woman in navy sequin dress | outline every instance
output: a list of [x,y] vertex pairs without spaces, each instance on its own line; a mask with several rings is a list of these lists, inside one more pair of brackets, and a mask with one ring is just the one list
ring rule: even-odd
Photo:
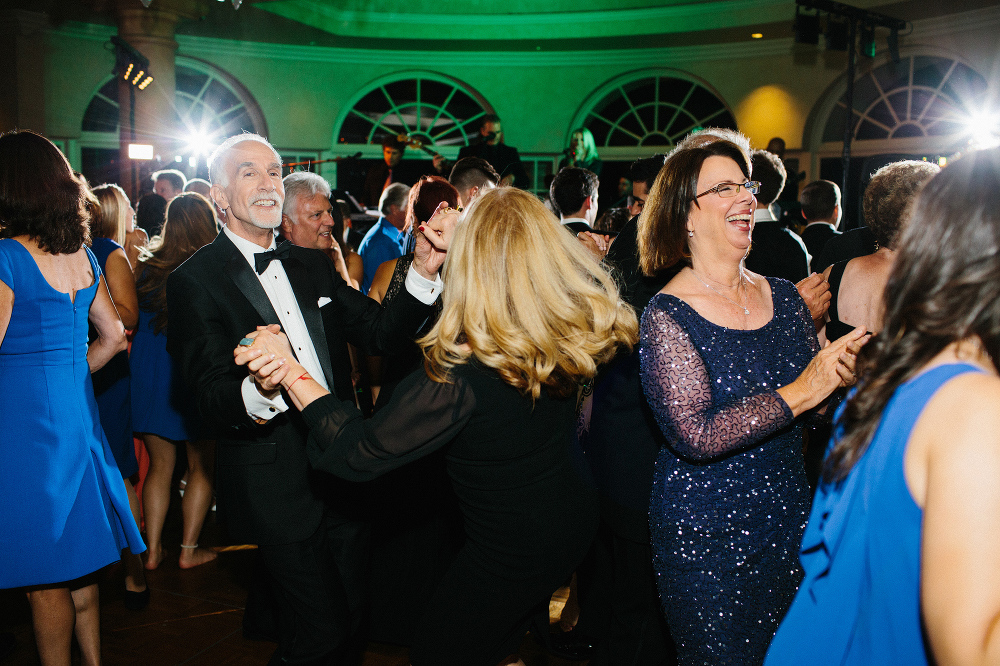
[[801,428],[795,417],[819,405],[836,387],[853,382],[852,368],[862,329],[819,352],[814,323],[795,287],[781,279],[767,279],[743,269],[742,261],[749,247],[758,183],[749,182],[749,166],[742,151],[727,141],[675,153],[660,172],[640,222],[639,243],[642,268],[648,275],[681,259],[687,264],[650,303],[643,317],[640,334],[641,376],[646,397],[670,445],[660,451],[650,505],[650,526],[659,593],[682,664],[761,664],[769,642],[794,595],[802,573],[796,556],[809,504],[809,492],[803,466]]

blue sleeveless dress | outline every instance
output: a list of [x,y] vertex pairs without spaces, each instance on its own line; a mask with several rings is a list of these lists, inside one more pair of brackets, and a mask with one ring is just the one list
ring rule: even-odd
[[[120,559],[120,550],[128,546],[134,554],[146,550],[130,510],[124,484],[100,424],[87,358],[89,311],[100,282],[76,292],[75,300],[49,286],[28,250],[15,239],[0,239],[0,280],[13,290],[15,297],[9,324],[0,347],[0,385],[5,387],[3,428],[0,437],[0,558],[0,589],[63,582],[88,574]],[[95,277],[101,274],[95,257],[87,250]]]
[[835,484],[821,483],[816,494],[800,555],[806,576],[768,651],[766,666],[809,664],[863,665],[904,664],[915,666],[931,664],[930,652],[921,632],[919,584],[922,513],[910,494],[904,476],[903,459],[911,431],[928,401],[944,383],[961,374],[981,371],[969,364],[950,364],[931,369],[901,385],[886,406],[872,442],[844,480]]
[[[92,374],[92,378],[102,426],[122,476],[130,477],[139,471],[134,445],[131,415],[130,384],[130,371],[127,351],[122,351],[110,360],[104,367]],[[113,251],[123,248],[113,240],[101,237],[93,237],[91,249],[104,273],[108,257]]]
[[[167,331],[154,332],[153,321],[156,314],[146,300],[140,303],[139,319],[130,354],[131,383],[132,425],[134,433],[148,433],[173,441],[193,441],[204,437],[204,430],[191,392],[184,383],[173,359],[167,351]],[[143,279],[140,275],[140,285]]]

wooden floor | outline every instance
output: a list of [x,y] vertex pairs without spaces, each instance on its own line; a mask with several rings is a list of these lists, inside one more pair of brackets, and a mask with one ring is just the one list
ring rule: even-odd
[[[164,534],[165,543],[174,545],[163,565],[148,574],[151,597],[150,605],[142,611],[129,611],[122,604],[123,575],[118,564],[101,572],[100,584],[103,660],[108,666],[229,665],[264,666],[276,646],[271,643],[245,640],[241,633],[241,621],[253,553],[249,550],[222,552],[216,561],[190,570],[180,570],[176,559],[180,542],[179,505],[175,502],[171,508]],[[12,632],[17,640],[13,653],[0,661],[3,666],[38,664],[27,604],[22,592],[0,591],[0,632]],[[362,666],[407,666],[408,660],[406,647],[370,643]],[[568,666],[587,662],[570,662],[547,655],[529,635],[525,637],[520,654],[528,666]],[[202,545],[211,546],[222,542],[214,521],[214,513],[210,515],[201,539]],[[558,593],[550,606],[550,615],[556,618],[565,598]],[[74,654],[74,663],[79,663],[79,655]]]

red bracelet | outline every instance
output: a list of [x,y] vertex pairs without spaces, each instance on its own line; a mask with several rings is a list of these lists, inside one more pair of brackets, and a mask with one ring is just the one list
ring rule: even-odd
[[292,385],[299,380],[310,376],[307,371],[300,376],[291,382],[286,388],[286,390],[290,390]]

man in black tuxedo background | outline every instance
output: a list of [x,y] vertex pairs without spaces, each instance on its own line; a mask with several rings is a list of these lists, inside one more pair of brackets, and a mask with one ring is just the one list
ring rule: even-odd
[[435,235],[434,246],[422,234],[404,293],[385,309],[346,284],[323,252],[284,244],[275,248],[274,231],[279,227],[284,196],[280,157],[266,139],[245,133],[229,139],[216,150],[209,162],[213,198],[225,215],[225,226],[215,241],[197,252],[168,278],[167,297],[171,320],[167,344],[195,398],[201,414],[218,431],[217,482],[218,515],[236,542],[256,544],[277,608],[278,648],[270,663],[295,664],[350,663],[358,658],[364,643],[360,631],[365,602],[366,525],[356,517],[359,501],[356,487],[310,470],[306,455],[306,428],[297,410],[289,410],[281,392],[258,386],[245,369],[234,365],[233,351],[245,334],[263,325],[280,325],[308,374],[344,400],[353,400],[347,342],[376,355],[413,335],[430,313],[442,286],[438,273],[447,244]]

